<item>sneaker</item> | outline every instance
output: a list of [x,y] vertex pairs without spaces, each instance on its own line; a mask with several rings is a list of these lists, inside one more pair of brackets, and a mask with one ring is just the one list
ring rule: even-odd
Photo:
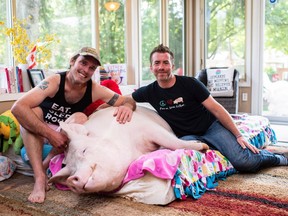
[[278,165],[281,166],[288,166],[288,158],[283,154],[279,154],[275,153],[275,156],[279,158],[280,161]]

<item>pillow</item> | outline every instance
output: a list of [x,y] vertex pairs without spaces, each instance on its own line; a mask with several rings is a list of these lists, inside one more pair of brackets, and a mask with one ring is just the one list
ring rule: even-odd
[[[121,95],[122,95],[121,90],[120,90],[118,85],[115,81],[108,79],[109,80],[104,80],[99,83],[104,86]],[[88,105],[83,112],[88,116],[92,114],[98,107],[104,103],[104,101],[100,100],[98,100],[93,102],[89,105]]]
[[213,97],[232,97],[234,92],[233,86],[234,68],[230,68],[226,69],[207,69],[207,87]]
[[147,204],[164,205],[168,204],[176,199],[174,193],[173,188],[171,185],[171,179],[164,179],[155,177],[152,173],[147,172],[144,176],[138,179],[132,180],[125,184],[120,190],[113,194],[110,195],[115,196],[120,196],[128,199],[132,199],[134,201],[143,203]]

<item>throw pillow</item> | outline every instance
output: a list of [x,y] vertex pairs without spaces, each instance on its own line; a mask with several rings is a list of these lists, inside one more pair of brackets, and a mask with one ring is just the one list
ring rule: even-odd
[[234,68],[230,68],[226,69],[207,69],[207,87],[213,97],[232,97],[234,92],[233,85]]

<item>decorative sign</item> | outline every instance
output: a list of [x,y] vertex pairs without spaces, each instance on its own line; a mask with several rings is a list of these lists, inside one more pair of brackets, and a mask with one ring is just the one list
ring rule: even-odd
[[227,69],[207,69],[207,87],[213,97],[218,96],[223,97],[229,97],[233,96],[233,82],[234,70],[233,68],[229,68]]
[[[109,79],[113,80],[119,85],[127,85],[127,75],[126,64],[105,64],[104,67],[106,72]],[[100,73],[100,79],[101,77],[101,71]]]

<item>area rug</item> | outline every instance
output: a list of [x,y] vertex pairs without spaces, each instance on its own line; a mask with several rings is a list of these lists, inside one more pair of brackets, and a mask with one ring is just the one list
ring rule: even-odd
[[175,208],[181,211],[193,213],[200,215],[260,215],[284,215],[288,216],[288,167],[276,167],[263,170],[256,174],[235,174],[231,176],[225,181],[219,181],[219,185],[215,190],[211,190],[205,193],[200,199],[197,200],[190,198],[185,199],[187,200],[175,201],[168,205],[168,207]]
[[276,167],[263,170],[255,174],[235,174],[229,177],[224,181],[219,181],[219,185],[213,190],[207,191],[201,198],[196,200],[189,197],[185,200],[177,200],[165,206],[150,205],[139,203],[123,198],[106,197],[97,195],[78,195],[70,191],[61,191],[53,187],[47,193],[47,197],[44,204],[33,204],[28,202],[27,198],[33,187],[33,178],[31,177],[20,175],[16,173],[11,178],[0,183],[0,215],[31,215],[35,216],[40,215],[46,215],[61,216],[65,215],[74,216],[89,216],[93,215],[100,216],[110,215],[117,216],[133,216],[137,215],[152,216],[178,216],[211,215],[215,216],[230,215],[243,216],[248,215],[263,216],[288,216],[288,171],[287,167]]

